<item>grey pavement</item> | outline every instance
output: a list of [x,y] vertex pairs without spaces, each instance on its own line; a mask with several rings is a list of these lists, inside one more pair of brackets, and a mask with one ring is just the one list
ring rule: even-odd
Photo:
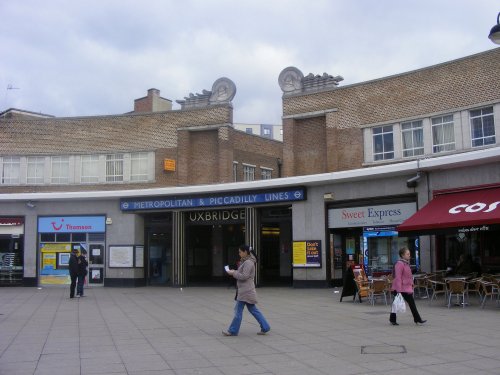
[[389,307],[380,301],[373,306],[367,303],[353,303],[349,297],[341,303],[336,289],[258,288],[259,306],[273,328],[267,336],[258,336],[259,326],[246,310],[240,334],[236,337],[223,337],[220,332],[229,325],[232,317],[234,290],[223,287],[162,288],[158,287],[132,288],[100,288],[86,289],[87,298],[69,299],[69,288],[37,288],[7,287],[0,290],[0,375],[19,375],[126,374],[130,375],[191,374],[242,374],[337,374],[409,375],[416,374],[500,374],[500,309],[495,302],[488,302],[484,310],[479,308],[477,297],[471,297],[469,306],[446,308],[442,299],[429,304],[428,299],[416,300],[420,313],[428,322],[422,326],[415,326],[409,312],[398,316],[399,326],[391,326],[388,321]]

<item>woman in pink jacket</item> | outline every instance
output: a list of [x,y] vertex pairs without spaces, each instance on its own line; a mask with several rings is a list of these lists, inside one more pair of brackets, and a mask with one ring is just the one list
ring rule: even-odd
[[[417,309],[413,296],[413,277],[410,266],[410,250],[406,247],[404,247],[399,250],[400,259],[394,264],[394,278],[392,284],[392,289],[394,297],[397,293],[401,293],[411,311],[416,325],[426,323],[426,320],[422,320]],[[390,313],[390,323],[393,325],[399,325],[396,320],[396,313]]]

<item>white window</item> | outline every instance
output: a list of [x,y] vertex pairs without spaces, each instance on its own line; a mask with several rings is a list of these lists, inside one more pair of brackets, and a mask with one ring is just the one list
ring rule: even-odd
[[272,179],[272,169],[264,168],[261,167],[261,179],[264,180]]
[[375,161],[380,160],[393,159],[394,157],[393,127],[391,124],[387,126],[373,128],[373,152]]
[[83,183],[95,183],[99,182],[99,155],[81,155],[81,176],[80,181]]
[[268,128],[264,128],[263,131],[263,135],[267,136],[271,135],[271,129]]
[[280,135],[283,135],[283,128],[280,128]]
[[455,150],[454,124],[453,119],[453,115],[447,115],[434,118],[431,119],[432,125],[433,149],[433,153],[437,153],[445,151],[450,151]]
[[245,165],[243,167],[244,181],[254,181],[255,179],[255,166]]
[[51,156],[51,184],[64,184],[69,183],[69,156]]
[[27,184],[44,184],[44,175],[45,157],[27,157]]
[[148,153],[146,152],[131,153],[131,164],[130,181],[148,181]]
[[420,120],[418,121],[407,122],[401,124],[402,138],[403,153],[403,157],[410,157],[424,154],[423,133],[423,128],[422,121]]
[[9,156],[3,157],[2,168],[2,181],[1,179],[2,184],[7,184],[11,185],[20,183],[20,157]]
[[238,181],[238,162],[233,162],[233,180],[234,182]]
[[495,144],[495,130],[493,112],[493,107],[484,108],[470,111],[471,131],[472,147],[477,147],[486,145]]
[[106,182],[118,182],[123,181],[123,174],[124,170],[123,166],[124,154],[107,154],[106,157]]

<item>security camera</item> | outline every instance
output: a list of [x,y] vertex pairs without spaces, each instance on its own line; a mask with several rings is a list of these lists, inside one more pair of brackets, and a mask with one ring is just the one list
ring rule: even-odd
[[410,188],[415,188],[418,184],[418,182],[421,177],[420,173],[418,171],[417,175],[407,180],[407,187]]

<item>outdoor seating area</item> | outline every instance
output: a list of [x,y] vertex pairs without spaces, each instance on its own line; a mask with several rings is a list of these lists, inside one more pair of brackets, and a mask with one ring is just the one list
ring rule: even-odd
[[475,305],[470,300],[470,295],[477,295],[477,305],[484,309],[485,304],[489,302],[493,302],[500,307],[500,275],[484,274],[478,277],[477,273],[471,273],[467,275],[460,275],[446,276],[445,270],[432,273],[415,275],[414,282],[414,294],[416,298],[428,298],[430,304],[438,299],[442,295],[446,306],[449,308],[453,306],[459,306],[463,308],[470,305]]

